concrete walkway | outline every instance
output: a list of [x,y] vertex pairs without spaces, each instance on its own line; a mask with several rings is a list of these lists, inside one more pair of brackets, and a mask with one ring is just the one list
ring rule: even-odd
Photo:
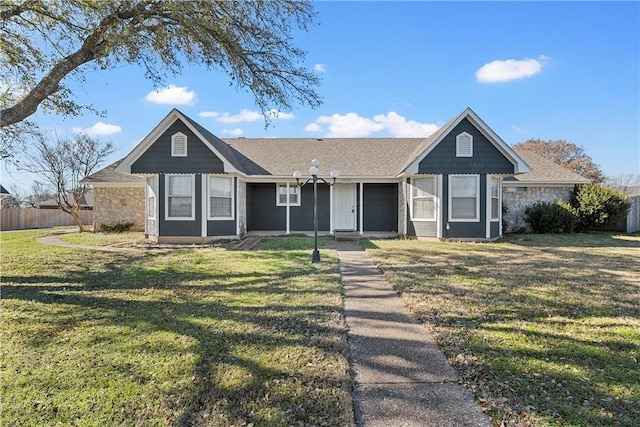
[[413,319],[399,297],[357,242],[336,242],[345,294],[345,313],[349,331],[348,337],[351,351],[352,374],[354,381],[354,406],[356,423],[359,427],[466,426],[491,426],[489,419],[485,416],[468,391],[458,383],[456,374],[426,330]]

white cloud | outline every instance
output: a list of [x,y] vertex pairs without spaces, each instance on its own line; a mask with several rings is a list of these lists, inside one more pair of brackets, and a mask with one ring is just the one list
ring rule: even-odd
[[218,117],[219,113],[218,112],[210,111],[204,111],[197,114],[201,117],[210,118],[214,118]]
[[505,60],[495,60],[484,65],[476,71],[476,77],[479,82],[484,83],[504,82],[531,77],[541,72],[542,68],[546,65],[546,57],[541,55],[539,59],[535,59],[527,58],[520,60],[509,59]]
[[314,70],[318,72],[322,73],[326,72],[326,69],[325,64],[315,64],[314,66]]
[[311,123],[304,128],[304,131],[311,132],[321,132],[322,130],[322,129],[318,124],[314,122],[315,123]]
[[174,85],[169,85],[168,87],[150,92],[145,96],[145,100],[157,104],[187,105],[194,105],[197,99],[196,93],[193,91],[188,91],[188,87],[178,87]]
[[528,130],[522,127],[516,125],[512,125],[511,127],[514,132],[519,133],[524,133],[528,132]]
[[[233,115],[227,112],[223,113],[212,111],[204,111],[199,113],[200,117],[212,118],[216,121],[222,123],[231,124],[245,122],[253,122],[261,120],[264,118],[262,113],[244,108],[240,113]],[[291,119],[295,117],[293,113],[278,112],[280,111],[273,109],[267,113],[273,120],[284,120]]]
[[321,116],[314,122],[319,125],[328,125],[328,131],[325,136],[328,137],[363,137],[375,132],[383,129],[382,125],[377,123],[370,119],[362,117],[355,113],[348,113],[344,115],[334,114],[331,116]]
[[73,127],[72,132],[76,134],[85,134],[93,137],[100,136],[104,136],[116,134],[121,132],[122,130],[121,126],[103,123],[104,122],[98,122],[92,126],[88,128]]
[[412,120],[408,120],[404,117],[392,111],[385,115],[378,115],[374,116],[374,120],[378,123],[382,124],[393,137],[426,137],[432,134],[440,127],[435,124],[422,123]]
[[223,134],[231,136],[239,136],[245,133],[244,132],[241,128],[236,128],[234,129],[223,129],[222,132]]
[[281,112],[277,110],[273,109],[271,109],[268,114],[272,119],[283,120],[287,120],[295,118],[295,116],[293,113],[289,113]]
[[422,123],[412,120],[408,120],[395,112],[391,112],[374,116],[373,119],[362,117],[355,113],[348,113],[344,115],[336,114],[329,116],[321,116],[303,129],[308,132],[325,132],[325,137],[366,137],[376,132],[383,131],[394,137],[427,137],[437,130],[439,126],[428,123]]

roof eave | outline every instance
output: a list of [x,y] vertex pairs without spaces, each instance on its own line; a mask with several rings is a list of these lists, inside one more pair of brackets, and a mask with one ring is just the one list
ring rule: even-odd
[[555,187],[564,186],[568,186],[581,185],[589,183],[589,181],[550,181],[540,180],[522,181],[518,180],[514,181],[505,181],[503,180],[502,184],[507,187],[512,186],[525,186],[529,185],[546,186],[557,186]]
[[468,118],[489,140],[494,142],[494,146],[506,157],[507,157],[514,166],[514,174],[530,173],[532,170],[529,165],[521,158],[471,109],[468,107],[447,124],[445,129],[443,129],[435,140],[416,158],[406,167],[400,172],[399,176],[403,174],[417,174],[419,169],[419,164],[463,119]]
[[131,165],[143,155],[144,153],[157,139],[163,133],[178,119],[182,121],[196,136],[204,144],[223,162],[224,171],[227,173],[237,173],[241,175],[247,175],[239,170],[226,159],[192,124],[190,120],[179,111],[175,107],[122,161],[115,169],[116,172],[126,173],[131,174]]

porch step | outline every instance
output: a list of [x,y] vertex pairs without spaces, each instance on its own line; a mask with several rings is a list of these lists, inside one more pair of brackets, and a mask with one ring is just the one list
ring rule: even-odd
[[346,231],[336,230],[334,232],[334,237],[335,241],[358,241],[360,240],[360,236],[359,232],[355,231],[349,231],[351,230]]

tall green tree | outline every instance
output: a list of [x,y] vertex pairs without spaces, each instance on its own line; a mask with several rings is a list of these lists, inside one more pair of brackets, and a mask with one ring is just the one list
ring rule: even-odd
[[590,180],[594,183],[602,183],[605,178],[600,168],[584,150],[584,148],[568,142],[564,140],[552,140],[530,139],[526,141],[516,144],[512,147],[532,151],[543,157],[576,173]]
[[91,69],[108,69],[122,63],[141,65],[155,85],[163,84],[168,74],[179,72],[184,63],[200,64],[227,72],[231,83],[252,92],[268,123],[270,109],[291,110],[294,103],[317,107],[322,100],[314,88],[319,84],[319,77],[303,65],[306,53],[293,45],[291,41],[296,30],[308,30],[316,15],[309,1],[287,0],[251,1],[101,0],[2,0],[0,7],[0,127],[26,131],[23,122],[39,108],[63,115],[76,115],[82,110],[97,107],[78,104],[65,82],[70,77],[82,81],[84,74]]

